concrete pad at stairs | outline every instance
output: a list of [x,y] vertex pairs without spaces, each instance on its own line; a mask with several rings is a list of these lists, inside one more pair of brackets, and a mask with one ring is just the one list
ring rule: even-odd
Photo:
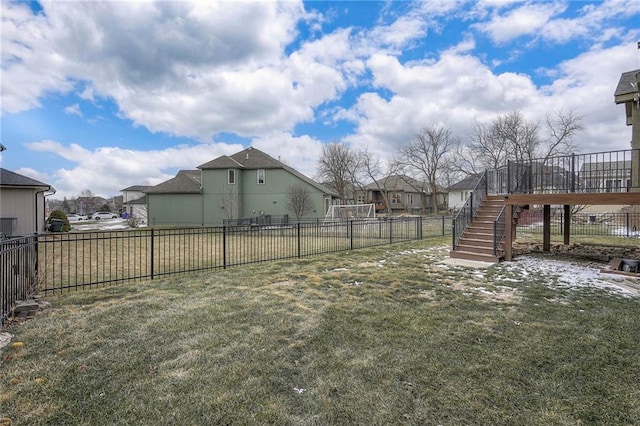
[[465,259],[453,258],[446,258],[442,263],[455,266],[459,266],[477,268],[487,268],[496,264],[492,262],[488,262],[469,260]]

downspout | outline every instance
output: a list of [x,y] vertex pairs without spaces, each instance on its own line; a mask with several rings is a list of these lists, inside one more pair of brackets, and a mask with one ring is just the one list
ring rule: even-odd
[[[38,198],[38,194],[47,192],[48,191],[52,191],[48,194],[43,195],[43,205],[42,207],[43,221],[46,222],[46,197],[51,196],[49,195],[54,195],[56,192],[55,188],[49,185],[48,188],[40,191],[36,191],[35,194],[35,206],[37,207]],[[36,233],[39,233],[38,228],[38,218],[37,211],[36,209],[35,222],[35,227]]]

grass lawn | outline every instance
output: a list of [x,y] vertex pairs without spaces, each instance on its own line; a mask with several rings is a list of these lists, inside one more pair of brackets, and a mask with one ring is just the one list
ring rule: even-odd
[[640,299],[598,287],[564,286],[553,272],[534,273],[503,264],[480,270],[443,264],[450,237],[270,263],[59,295],[47,299],[53,306],[29,321],[11,326],[12,344],[0,349],[0,415],[18,425],[61,424],[79,425],[348,424],[506,425],[595,424],[629,425],[640,424]]

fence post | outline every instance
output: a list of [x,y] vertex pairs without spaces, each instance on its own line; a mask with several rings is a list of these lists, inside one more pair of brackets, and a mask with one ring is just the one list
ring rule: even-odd
[[389,223],[389,244],[392,244],[393,242],[392,230],[392,226],[394,219],[392,218],[390,218]]
[[575,192],[576,188],[575,187],[575,177],[576,179],[575,172],[575,153],[572,153],[571,168],[571,192]]
[[34,289],[37,294],[38,290],[38,266],[39,268],[38,261],[39,258],[38,253],[38,243],[39,245],[38,237],[38,233],[34,233],[34,253],[35,257],[34,262],[34,274],[35,284]]
[[222,226],[223,236],[222,253],[223,261],[223,269],[226,269],[226,251],[227,253],[226,246],[226,225],[224,225]]
[[[301,256],[301,228],[299,220],[297,223],[297,257],[300,258]],[[318,225],[316,225],[316,230],[318,227]]]
[[456,244],[456,230],[455,219],[453,219],[452,222],[452,250],[455,250]]
[[155,229],[151,227],[151,231],[150,258],[150,271],[151,279],[154,279],[154,249]]
[[629,212],[626,212],[626,237],[629,237],[630,221],[630,216]]
[[486,169],[484,175],[485,191],[485,195],[489,195],[489,191],[488,172]]
[[350,242],[350,250],[353,250],[354,247],[353,242],[353,219],[352,219],[348,221],[349,225],[349,229],[350,228],[349,232]]

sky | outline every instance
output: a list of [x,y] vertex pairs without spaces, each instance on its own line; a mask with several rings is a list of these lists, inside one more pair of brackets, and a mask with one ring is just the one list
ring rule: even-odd
[[434,125],[447,126],[464,144],[474,125],[517,110],[530,121],[544,120],[546,114],[572,110],[582,117],[584,129],[576,142],[581,153],[630,148],[631,128],[625,125],[624,106],[615,105],[613,95],[621,73],[640,68],[640,1],[559,1],[465,0],[403,1],[224,1],[220,2],[88,1],[11,2],[1,1],[1,108],[0,141],[7,149],[0,153],[0,166],[54,186],[57,192],[52,198],[74,198],[85,190],[107,198],[132,185],[155,185],[173,177],[181,169],[192,169],[213,159],[253,146],[313,178],[323,145],[338,141],[388,159],[397,148],[412,141],[421,128]]

